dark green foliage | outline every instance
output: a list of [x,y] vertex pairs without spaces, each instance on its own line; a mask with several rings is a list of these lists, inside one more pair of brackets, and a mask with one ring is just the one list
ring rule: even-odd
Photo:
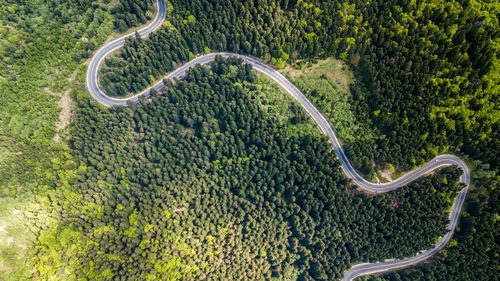
[[110,8],[110,13],[116,17],[115,25],[115,29],[119,31],[119,32],[123,32],[130,28],[139,26],[144,23],[148,20],[152,18],[153,8],[153,1],[149,0],[120,0],[117,4]]
[[[126,279],[145,278],[157,260],[181,259],[174,268],[184,280],[214,280],[239,278],[249,280],[298,275],[301,280],[336,279],[353,263],[412,255],[424,248],[431,248],[435,239],[445,233],[449,206],[457,189],[460,171],[450,168],[437,175],[424,178],[394,193],[372,197],[351,192],[348,181],[342,176],[339,163],[325,139],[311,136],[290,137],[276,119],[261,110],[241,85],[256,82],[250,65],[241,65],[241,60],[217,58],[209,68],[199,66],[189,71],[187,76],[158,97],[135,108],[103,109],[84,99],[79,104],[72,140],[73,149],[88,166],[87,172],[75,187],[84,197],[75,207],[79,211],[90,205],[102,206],[101,215],[87,215],[74,223],[80,213],[67,216],[74,225],[73,229],[82,228],[82,233],[95,233],[97,228],[105,226],[113,228],[115,233],[100,237],[83,235],[83,242],[92,239],[100,244],[88,249],[78,257],[80,264],[95,263],[95,274],[107,270]],[[77,275],[90,276],[90,268],[84,266]],[[109,255],[123,259],[122,263],[108,260]],[[161,279],[169,275],[156,271],[156,277]],[[237,73],[230,72],[231,66],[239,66]]]
[[[144,22],[152,16],[152,1],[76,1],[8,0],[0,6],[0,132],[1,136],[0,167],[0,201],[17,197],[26,220],[22,222],[10,207],[2,211],[4,222],[20,221],[14,226],[38,233],[36,249],[26,253],[25,271],[9,272],[18,261],[16,250],[24,247],[24,240],[16,238],[14,247],[2,240],[2,277],[18,280],[31,276],[57,280],[90,279],[262,279],[274,278],[307,280],[334,279],[355,262],[407,256],[430,247],[443,232],[460,171],[447,169],[390,194],[373,197],[352,191],[325,139],[309,136],[293,137],[248,95],[256,78],[236,60],[215,62],[211,71],[199,66],[188,77],[154,99],[134,108],[104,109],[86,98],[79,98],[71,145],[77,160],[52,143],[57,115],[56,97],[47,91],[62,93],[70,87],[82,94],[85,68],[80,68],[79,87],[66,79],[104,42],[115,27],[119,32]],[[279,67],[296,59],[337,56],[354,64],[358,83],[351,85],[352,103],[361,119],[375,126],[376,147],[371,143],[349,143],[347,151],[370,174],[371,157],[408,168],[421,163],[449,145],[498,168],[499,145],[498,98],[494,69],[498,32],[495,10],[488,2],[467,1],[439,3],[432,1],[294,1],[189,1],[175,0],[164,28],[145,40],[130,40],[121,52],[107,61],[101,81],[109,94],[122,95],[137,91],[196,54],[212,50],[225,50],[254,55]],[[494,172],[475,170],[473,175],[485,174],[476,181],[453,243],[422,268],[383,277],[390,280],[498,280],[498,190]],[[292,105],[293,123],[303,123],[305,113]],[[41,196],[32,199],[35,183]],[[22,235],[9,226],[7,235]],[[227,70],[238,65],[236,75]],[[11,253],[12,261],[3,258]]]
[[[313,6],[307,9],[284,11],[274,5],[268,0],[257,3],[250,1],[190,1],[176,0],[171,2],[175,12],[168,19],[171,25],[167,25],[153,34],[144,42],[134,42],[142,40],[131,40],[118,55],[106,61],[106,65],[102,70],[102,84],[106,92],[112,95],[122,96],[130,92],[136,92],[151,83],[150,76],[158,78],[166,72],[171,70],[179,64],[188,60],[188,52],[199,54],[205,52],[206,48],[214,50],[229,51],[257,56],[276,64],[285,63],[289,58],[317,56],[321,53],[326,53],[322,46],[333,46],[335,36],[321,37],[321,44],[316,34],[326,34],[332,27],[331,14],[316,11]],[[321,26],[315,23],[321,21]]]
[[[280,1],[277,5],[270,0],[258,2],[210,1],[171,1],[175,12],[168,18],[169,24],[143,42],[130,42],[120,54],[108,60],[102,71],[102,84],[108,94],[121,96],[140,90],[180,63],[187,60],[189,51],[195,54],[204,52],[205,48],[254,55],[281,68],[286,62],[301,58],[315,58],[333,55],[354,63],[358,82],[352,85],[352,102],[360,119],[374,125],[377,130],[376,140],[352,142],[347,144],[355,159],[360,159],[358,166],[369,172],[372,159],[408,169],[418,166],[452,146],[488,163],[495,169],[500,162],[496,152],[500,150],[498,108],[494,105],[500,103],[500,97],[492,84],[498,82],[490,70],[495,58],[495,46],[488,43],[497,36],[498,22],[486,20],[494,4],[483,3],[479,13],[468,1],[443,5],[427,1],[415,3],[408,1],[377,1],[367,4],[363,1],[311,2]],[[489,132],[486,138],[482,132]]]
[[[112,56],[104,61],[108,64],[117,67],[111,71],[104,70],[100,80],[106,92],[112,95],[124,96],[129,92],[136,92],[141,90],[151,83],[150,78],[152,76],[158,78],[164,73],[171,71],[176,68],[179,64],[188,60],[189,50],[186,41],[176,32],[172,32],[167,29],[162,29],[150,35],[147,40],[129,38],[120,57]],[[154,66],[150,68],[143,66],[139,68],[129,66],[132,65],[139,66],[147,62]],[[122,79],[128,80],[123,84],[114,82],[118,81],[122,81]],[[145,50],[139,52],[136,50]]]
[[491,180],[483,179],[485,182],[469,192],[469,198],[465,206],[465,212],[458,226],[454,239],[447,248],[431,259],[432,263],[415,269],[410,269],[399,272],[386,275],[378,279],[374,278],[367,278],[367,280],[380,281],[402,281],[425,280],[433,281],[444,280],[499,280],[498,270],[500,263],[498,256],[500,249],[498,242],[500,238],[500,221],[498,217],[500,203],[498,189],[498,184]]
[[[360,82],[352,87],[354,103],[358,106],[358,114],[372,120],[382,137],[376,141],[377,147],[375,157],[408,169],[434,157],[443,147],[454,146],[456,150],[461,149],[475,158],[498,166],[500,145],[499,140],[499,130],[492,130],[486,138],[483,133],[494,127],[498,127],[498,109],[483,114],[481,110],[483,105],[498,104],[500,96],[495,92],[488,93],[488,82],[484,74],[488,73],[494,60],[494,46],[488,42],[498,36],[498,26],[483,23],[485,17],[477,14],[469,1],[444,5],[422,2],[415,5],[407,1],[398,1],[397,5],[388,1],[375,1],[366,6],[362,12],[364,22],[374,30],[360,36],[350,53],[360,56],[356,74]],[[417,15],[413,15],[409,20],[403,18],[415,13],[415,9],[423,12]],[[482,105],[475,106],[477,99],[482,99]],[[462,103],[470,103],[459,110],[452,109],[461,107]],[[451,29],[453,25],[458,26],[458,30]],[[490,5],[485,3],[483,9]]]

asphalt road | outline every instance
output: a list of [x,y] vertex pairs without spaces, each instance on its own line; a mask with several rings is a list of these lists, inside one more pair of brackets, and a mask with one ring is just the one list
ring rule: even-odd
[[[111,98],[105,95],[99,87],[98,82],[98,70],[100,65],[107,56],[124,45],[126,38],[135,36],[135,31],[110,42],[101,47],[95,54],[89,63],[86,76],[86,84],[89,91],[98,102],[107,106],[116,105],[127,105],[127,100]],[[138,30],[137,33],[142,37],[146,36],[160,27],[164,21],[166,14],[166,9],[164,0],[158,0],[156,4],[157,10],[156,16],[152,22],[146,26]],[[137,100],[137,97],[134,97],[130,100]]]
[[[355,265],[344,274],[344,281],[352,280],[360,276],[386,271],[415,264],[429,258],[445,246],[450,240],[457,223],[467,192],[470,182],[470,173],[466,164],[458,157],[451,155],[441,155],[428,162],[426,166],[417,169],[391,182],[379,184],[369,182],[362,178],[354,169],[347,158],[332,128],[327,120],[311,102],[302,94],[300,90],[276,70],[260,61],[250,57],[226,52],[204,54],[179,67],[163,78],[168,80],[181,79],[185,76],[187,70],[198,64],[206,64],[214,60],[217,55],[225,57],[235,56],[252,65],[254,69],[265,74],[275,81],[297,100],[314,120],[324,134],[328,136],[338,157],[341,162],[344,173],[350,178],[361,188],[372,192],[381,193],[389,192],[405,185],[424,175],[444,166],[453,165],[458,166],[464,171],[459,180],[466,186],[457,196],[451,211],[447,234],[438,241],[432,249],[423,251],[415,256],[399,260],[388,260],[377,263],[363,263]],[[137,102],[139,96],[143,95],[147,97],[151,88],[158,90],[164,87],[162,80],[138,94],[128,98],[120,99],[110,97],[103,93],[98,84],[98,68],[106,56],[123,46],[126,38],[136,33],[132,33],[104,45],[96,52],[89,65],[87,73],[87,87],[90,93],[97,101],[106,106],[126,106],[128,101]],[[156,18],[147,26],[138,31],[140,36],[146,36],[161,26],[166,13],[164,0],[157,1],[158,12]]]

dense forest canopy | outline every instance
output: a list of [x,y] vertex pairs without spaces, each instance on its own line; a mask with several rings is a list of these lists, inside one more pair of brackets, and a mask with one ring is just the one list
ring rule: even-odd
[[120,96],[139,91],[194,55],[212,50],[229,51],[257,56],[281,68],[287,63],[303,58],[315,58],[335,55],[351,63],[358,79],[351,89],[357,114],[378,129],[378,137],[375,142],[363,142],[347,143],[358,166],[369,166],[372,160],[383,161],[409,169],[419,165],[451,147],[456,151],[461,150],[498,168],[500,144],[497,134],[500,130],[498,108],[500,96],[498,67],[492,69],[500,46],[498,35],[499,25],[497,16],[500,8],[497,3],[469,1],[401,1],[397,2],[377,1],[368,2],[284,1],[278,3],[269,0],[240,2],[226,1],[171,1],[167,3],[169,14],[163,28],[145,40],[131,40],[117,55],[107,60],[102,72],[101,82],[107,93]]
[[[0,279],[11,280],[139,279],[204,280],[337,280],[352,264],[409,256],[430,247],[444,232],[455,193],[463,187],[457,182],[461,171],[453,167],[444,168],[391,193],[376,196],[359,191],[341,172],[340,164],[325,138],[315,131],[303,109],[292,103],[286,107],[269,97],[273,92],[249,66],[236,59],[218,59],[209,66],[196,66],[183,80],[168,84],[167,89],[130,108],[104,108],[89,97],[84,85],[86,61],[111,34],[116,36],[153,18],[153,1],[120,0],[78,1],[7,0],[0,7],[0,198]],[[342,101],[350,104],[362,130],[369,128],[370,138],[344,138],[347,154],[364,174],[371,175],[377,167],[390,163],[408,170],[448,150],[465,157],[473,170],[473,183],[454,239],[437,256],[416,267],[366,280],[497,280],[499,227],[498,181],[499,145],[499,4],[493,1],[301,1],[289,0],[227,1],[167,1],[167,18],[161,29],[146,38],[129,39],[125,47],[106,60],[99,77],[105,92],[119,97],[137,92],[196,55],[214,50],[250,54],[281,69],[290,64],[296,68],[333,56],[349,64],[355,79]],[[326,89],[327,77],[293,81],[326,114],[333,116],[332,103],[339,103]],[[55,128],[62,100],[70,95],[74,98],[74,118],[69,131]]]
[[[247,92],[255,90],[256,78],[249,65],[242,65],[240,60],[219,58],[208,67],[200,67],[190,70],[185,79],[169,86],[167,91],[133,109],[102,109],[86,98],[79,102],[71,144],[87,169],[75,185],[81,199],[63,213],[66,235],[81,237],[75,255],[68,257],[70,264],[83,264],[75,271],[76,277],[90,277],[105,272],[111,276],[119,274],[129,279],[165,278],[174,275],[184,280],[240,278],[244,280],[297,277],[301,280],[338,279],[351,263],[412,255],[421,249],[431,247],[437,237],[444,234],[449,208],[457,190],[459,170],[450,167],[436,175],[424,178],[396,192],[374,197],[354,192],[340,172],[340,166],[327,142],[314,136],[292,137],[280,125],[274,113],[265,113]],[[97,243],[84,250],[89,238]],[[86,236],[81,233],[96,233],[100,236]]]

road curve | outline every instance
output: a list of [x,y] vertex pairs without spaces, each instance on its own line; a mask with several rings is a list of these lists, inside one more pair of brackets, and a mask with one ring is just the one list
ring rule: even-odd
[[[271,67],[256,59],[234,53],[220,52],[200,56],[186,63],[164,77],[167,80],[180,79],[184,77],[187,70],[198,64],[205,64],[214,60],[216,56],[231,57],[239,57],[246,63],[251,64],[253,68],[265,74],[275,81],[300,103],[317,124],[324,134],[328,136],[338,157],[342,164],[342,168],[347,177],[351,178],[360,188],[377,193],[385,193],[399,188],[430,172],[444,166],[455,165],[461,168],[463,172],[459,181],[466,185],[458,194],[451,210],[447,234],[440,239],[432,249],[423,251],[415,256],[398,260],[388,260],[376,263],[364,263],[355,265],[349,270],[344,273],[343,281],[349,281],[361,276],[381,272],[412,265],[427,259],[443,248],[450,240],[457,223],[470,183],[470,173],[466,164],[458,157],[451,155],[441,155],[428,162],[425,166],[417,169],[391,182],[379,184],[368,182],[359,175],[352,166],[346,156],[332,128],[327,120],[313,104],[302,94],[300,90],[296,87],[280,73]],[[131,33],[104,45],[96,53],[89,64],[86,77],[87,88],[94,99],[106,106],[120,105],[127,106],[127,102],[137,102],[139,96],[148,96],[151,89],[159,90],[165,86],[162,81],[131,97],[120,99],[110,97],[103,93],[98,84],[98,68],[106,56],[123,46],[126,38],[136,34]],[[146,36],[160,27],[165,17],[166,12],[164,0],[157,0],[158,12],[156,18],[148,25],[138,31],[140,36]]]
[[[102,104],[107,106],[116,105],[127,105],[127,99],[116,99],[105,95],[100,88],[98,84],[98,70],[100,65],[107,56],[124,45],[126,38],[131,37],[135,37],[135,32],[125,35],[106,44],[97,51],[92,58],[88,66],[86,76],[86,85],[89,91],[96,100]],[[156,4],[157,10],[156,16],[151,23],[137,31],[140,36],[144,37],[161,27],[166,15],[166,9],[164,0],[157,0]],[[133,98],[130,100],[137,100],[137,97]]]

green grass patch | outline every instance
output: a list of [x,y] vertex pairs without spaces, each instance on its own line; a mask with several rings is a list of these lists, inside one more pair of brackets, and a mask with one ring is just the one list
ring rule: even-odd
[[284,70],[283,74],[289,78],[304,94],[310,100],[324,113],[328,116],[328,118],[333,125],[339,136],[343,141],[348,143],[358,141],[364,141],[371,138],[372,132],[361,121],[357,119],[354,111],[351,107],[350,97],[349,84],[353,82],[353,75],[343,63],[337,60],[331,58],[306,66],[301,66],[290,67]]
[[34,199],[32,195],[28,195],[18,198],[0,198],[0,214],[1,218],[0,225],[0,280],[21,280],[28,279],[31,273],[27,265],[28,261],[29,253],[31,246],[35,240],[35,236],[30,230],[28,226],[28,220],[26,215],[33,208],[37,206],[34,203]]
[[330,58],[313,63],[304,61],[299,61],[292,66],[286,68],[281,72],[299,88],[302,92],[327,118],[333,126],[352,164],[361,175],[372,182],[376,182],[376,171],[384,168],[385,163],[377,163],[380,167],[373,165],[376,134],[372,128],[371,120],[360,120],[353,106],[352,96],[350,90],[350,85],[355,82],[353,74],[344,62],[331,58]]
[[253,98],[257,100],[257,102],[269,112],[274,113],[281,123],[286,126],[287,131],[290,135],[299,136],[312,135],[320,137],[322,134],[313,120],[302,107],[298,101],[297,101],[274,81],[268,77],[260,73],[259,72],[260,78],[257,87],[257,91],[252,91]]

